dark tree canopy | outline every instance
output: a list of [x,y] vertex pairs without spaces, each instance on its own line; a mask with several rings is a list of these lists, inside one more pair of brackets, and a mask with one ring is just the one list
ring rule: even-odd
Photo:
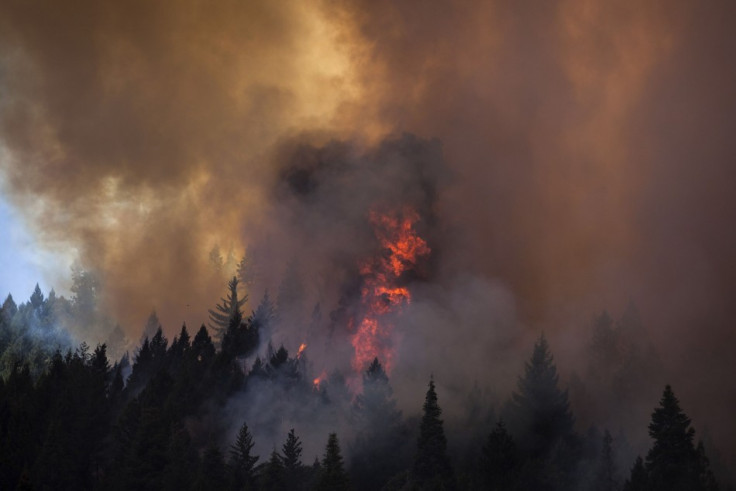
[[626,482],[624,488],[625,491],[645,491],[650,490],[647,472],[642,458],[639,456],[636,460],[634,465],[632,468],[630,478]]
[[602,442],[601,450],[596,471],[593,487],[594,491],[617,491],[620,487],[617,475],[612,446],[613,440],[608,430],[605,430]]
[[567,391],[562,391],[558,386],[558,374],[546,339],[543,334],[535,344],[531,358],[525,365],[525,372],[518,382],[518,389],[512,396],[512,411],[516,431],[520,436],[520,442],[524,450],[534,458],[547,458],[559,441],[573,436],[573,417],[569,407]]
[[344,465],[338,440],[336,433],[331,433],[328,438],[325,453],[320,466],[320,476],[315,490],[322,491],[344,491],[350,489],[348,477],[344,469]]
[[695,432],[691,425],[691,420],[682,410],[670,386],[666,385],[659,406],[654,410],[649,428],[649,433],[654,442],[646,458],[646,467],[650,489],[655,491],[664,490],[689,490],[712,489],[709,484],[713,481],[707,460],[702,451],[695,448],[693,441]]
[[252,454],[254,445],[253,438],[248,428],[247,423],[243,423],[239,431],[234,444],[230,448],[230,455],[231,485],[233,489],[241,489],[248,486],[253,486],[255,481],[255,474],[254,469],[259,457]]
[[[539,338],[504,417],[492,428],[496,410],[481,403],[477,386],[469,397],[472,418],[443,421],[434,380],[430,381],[421,413],[418,406],[406,418],[398,408],[388,374],[376,358],[362,374],[362,389],[354,375],[334,370],[315,387],[312,380],[325,368],[303,356],[290,357],[283,344],[276,350],[267,337],[268,350],[247,358],[242,336],[251,327],[273,323],[273,306],[267,295],[258,310],[245,321],[240,313],[233,315],[218,349],[204,325],[193,335],[183,325],[169,343],[155,315],[149,318],[151,329],[131,356],[111,357],[113,350],[104,344],[71,348],[71,339],[59,325],[61,317],[75,318],[71,303],[51,292],[47,297],[37,287],[29,300],[17,306],[9,295],[0,311],[0,489],[192,490],[196,489],[385,490],[474,489],[558,491],[572,489],[619,490],[613,441],[608,431],[601,435],[594,426],[583,439],[573,432],[571,411],[545,338]],[[637,459],[625,486],[626,490],[716,490],[717,486],[702,442],[696,445],[691,424],[668,385],[650,421],[651,448],[645,459]],[[309,466],[302,465],[303,452],[312,452],[314,441],[303,442],[296,434],[317,435],[325,428],[349,426],[351,430],[345,462],[335,433],[329,435],[322,461]],[[265,463],[255,454],[254,434],[259,443],[274,447]],[[102,332],[114,333],[119,345],[126,344],[124,331],[102,324]],[[601,318],[600,340],[611,334],[611,319]],[[233,417],[250,421],[232,435]],[[626,454],[625,435],[616,444],[617,453]],[[708,447],[720,476],[718,453]],[[280,443],[285,425],[293,426]]]
[[412,480],[420,486],[441,486],[447,489],[454,488],[454,481],[453,470],[447,454],[447,442],[444,432],[440,409],[433,379],[431,378],[423,407],[423,415],[420,426],[420,431],[417,443],[417,451],[412,471]]
[[355,397],[353,407],[354,423],[358,431],[350,452],[350,472],[354,479],[354,486],[358,489],[380,489],[387,481],[410,463],[411,454],[407,429],[403,423],[402,414],[398,408],[388,377],[379,361],[375,358],[363,375],[363,392]]
[[286,442],[282,445],[282,458],[284,467],[287,471],[294,472],[301,468],[302,464],[301,460],[302,448],[302,444],[299,438],[295,434],[293,427],[288,433]]
[[489,436],[482,450],[482,458],[481,467],[483,471],[485,482],[489,489],[498,490],[508,490],[515,489],[517,481],[520,462],[520,457],[516,446],[503,421],[499,421]]

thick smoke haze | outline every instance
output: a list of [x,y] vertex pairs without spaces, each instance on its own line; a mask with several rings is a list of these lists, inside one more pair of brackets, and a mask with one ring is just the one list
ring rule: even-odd
[[[320,301],[324,329],[344,292],[355,258],[370,248],[373,237],[364,215],[375,199],[406,199],[422,209],[426,236],[435,252],[430,275],[414,284],[414,300],[399,318],[395,383],[402,407],[414,405],[431,370],[447,394],[478,382],[505,395],[538,333],[547,332],[563,377],[585,368],[579,356],[588,341],[590,319],[605,308],[618,313],[634,301],[667,375],[697,427],[720,428],[712,438],[734,464],[736,390],[732,384],[736,277],[736,200],[732,189],[736,171],[736,73],[732,2],[630,1],[610,3],[579,0],[549,2],[349,1],[276,2],[28,2],[8,0],[0,3],[0,133],[4,194],[25,217],[41,244],[100,274],[106,307],[134,340],[154,306],[167,330],[199,325],[224,291],[225,274],[213,272],[207,255],[215,245],[240,257],[248,245],[261,252],[266,271],[261,285],[251,293],[251,305],[267,287],[274,295],[290,263],[297,267],[306,292],[304,312]],[[63,291],[68,273],[48,265],[49,283]],[[323,342],[309,352],[313,362],[322,357]],[[662,386],[655,387],[645,405],[654,406]],[[301,342],[282,332],[280,339],[294,347]],[[441,368],[432,362],[438,358],[457,361]],[[293,329],[306,338],[309,326]],[[340,175],[339,163],[353,169]]]

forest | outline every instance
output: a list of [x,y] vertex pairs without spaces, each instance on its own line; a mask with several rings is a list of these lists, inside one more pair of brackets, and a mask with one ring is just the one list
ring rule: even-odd
[[[445,422],[435,379],[443,377],[443,361],[438,360],[434,374],[428,374],[425,401],[416,400],[416,413],[404,414],[398,409],[390,378],[377,357],[364,369],[360,390],[351,389],[339,371],[314,379],[306,354],[273,347],[265,336],[279,315],[268,294],[248,316],[243,312],[244,298],[238,298],[238,279],[234,277],[222,302],[210,311],[211,324],[190,332],[185,324],[169,343],[153,312],[133,354],[119,352],[120,327],[113,328],[108,343],[76,345],[61,321],[102,322],[85,314],[85,292],[92,292],[90,276],[76,274],[73,299],[43,294],[38,286],[29,301],[17,304],[9,294],[0,311],[0,463],[0,489],[62,489],[403,490],[717,490],[717,462],[711,463],[704,444],[669,384],[651,396],[650,423],[638,431],[649,433],[649,451],[626,463],[625,436],[575,416],[572,402],[583,399],[573,380],[564,388],[545,334],[537,338],[519,376],[516,390],[499,408],[470,403],[465,422]],[[616,398],[626,398],[650,354],[639,355],[629,340],[638,318],[633,307],[616,322],[604,312],[592,324],[590,351],[598,356],[590,369]],[[256,453],[257,435],[273,436],[272,451]],[[616,363],[616,347],[626,350],[626,363],[605,376],[606,367]],[[257,416],[247,421],[243,416],[247,407],[256,408]],[[321,448],[319,454],[307,454],[302,447]],[[279,435],[285,421],[295,425]],[[255,352],[266,344],[264,356]]]

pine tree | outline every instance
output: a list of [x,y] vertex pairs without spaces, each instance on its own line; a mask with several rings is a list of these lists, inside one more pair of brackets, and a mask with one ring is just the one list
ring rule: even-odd
[[1,313],[2,311],[2,318],[7,325],[9,325],[12,318],[17,312],[18,308],[11,294],[8,294],[5,300],[2,305]]
[[613,456],[612,439],[609,431],[605,430],[602,443],[601,453],[599,459],[598,466],[593,486],[593,490],[598,491],[615,491],[620,489]]
[[209,309],[210,327],[214,330],[216,339],[220,341],[228,327],[235,317],[243,318],[243,313],[241,309],[247,300],[247,295],[240,300],[238,294],[238,286],[239,280],[234,276],[228,283],[229,292],[226,298],[221,298],[221,303],[216,305],[215,309]]
[[263,468],[260,480],[260,489],[264,491],[285,491],[291,488],[287,488],[284,478],[284,468],[280,457],[274,448],[269,460]]
[[293,427],[288,433],[286,441],[282,447],[282,459],[284,470],[284,481],[288,489],[297,489],[301,483],[301,478],[303,467],[301,460],[302,448],[302,444],[300,440],[295,434]]
[[387,375],[376,357],[363,375],[363,393],[356,395],[353,407],[353,413],[358,432],[351,450],[351,461],[350,473],[357,489],[379,489],[392,477],[408,465],[411,451],[406,447],[408,433],[403,424],[401,411],[397,407]]
[[558,388],[558,374],[546,339],[543,334],[534,347],[531,359],[525,364],[525,375],[518,380],[518,391],[513,393],[511,418],[514,423],[514,433],[520,436],[520,445],[533,458],[547,458],[561,440],[570,440],[573,436],[573,419],[569,406],[567,391],[563,391]]
[[154,308],[150,313],[145,325],[141,336],[140,343],[142,343],[146,339],[152,339],[161,325],[160,321]]
[[231,489],[240,489],[254,485],[255,479],[254,467],[259,457],[251,454],[254,445],[253,438],[249,431],[247,424],[244,422],[239,431],[235,442],[230,448]]
[[624,491],[647,491],[650,489],[647,471],[644,465],[642,458],[638,456],[632,469],[630,477],[626,482],[624,486]]
[[171,345],[167,354],[170,360],[171,365],[175,371],[179,369],[183,363],[191,348],[191,340],[185,323],[183,325],[179,335],[173,340]]
[[34,291],[30,298],[30,303],[34,310],[40,310],[43,305],[44,301],[44,296],[40,288],[38,283],[36,283]]
[[190,357],[195,363],[207,366],[211,363],[215,356],[216,352],[215,347],[209,334],[204,324],[200,328],[192,342],[190,353]]
[[276,308],[270,297],[268,290],[266,290],[262,299],[256,309],[252,314],[250,318],[250,323],[257,341],[259,335],[266,339],[270,339],[272,327],[277,322],[277,313]]
[[246,289],[252,287],[257,282],[259,275],[258,271],[256,254],[253,248],[249,246],[237,266],[238,279]]
[[440,418],[441,414],[433,379],[430,380],[423,407],[423,415],[420,426],[420,432],[417,444],[417,452],[412,470],[412,480],[421,487],[454,489],[454,480],[453,471],[446,451],[447,443],[443,428],[443,422]]
[[646,468],[648,473],[650,487],[653,491],[666,490],[676,491],[681,490],[697,491],[703,488],[704,483],[711,481],[707,476],[710,471],[706,460],[693,445],[694,429],[690,426],[691,420],[681,409],[678,400],[668,384],[660,401],[660,406],[653,412],[651,422],[649,426],[649,434],[655,442],[646,457]]
[[490,434],[483,448],[482,461],[482,468],[488,489],[495,490],[508,490],[515,489],[516,475],[520,462],[516,446],[511,436],[508,432],[502,420],[499,420],[496,426]]
[[320,475],[316,489],[318,491],[342,491],[350,489],[348,478],[345,471],[338,440],[336,433],[331,433],[329,436],[324,456],[321,465]]
[[706,491],[717,491],[719,488],[714,475],[710,467],[710,461],[706,455],[702,439],[698,444],[696,448],[697,457],[696,472],[699,477],[699,489]]

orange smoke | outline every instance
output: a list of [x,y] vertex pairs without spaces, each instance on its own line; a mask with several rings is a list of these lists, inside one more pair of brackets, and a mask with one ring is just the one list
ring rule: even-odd
[[[395,212],[380,214],[374,211],[370,212],[369,219],[374,228],[374,232],[382,247],[381,253],[360,264],[360,271],[364,281],[361,291],[361,302],[364,314],[353,335],[352,342],[355,351],[352,366],[359,373],[377,356],[387,371],[391,370],[394,360],[394,353],[391,337],[393,327],[383,316],[400,308],[411,301],[410,291],[405,287],[401,286],[402,276],[415,267],[419,258],[426,256],[431,252],[427,244],[416,232],[415,226],[420,216],[413,210],[405,208],[399,213]],[[355,327],[352,319],[350,328]]]

